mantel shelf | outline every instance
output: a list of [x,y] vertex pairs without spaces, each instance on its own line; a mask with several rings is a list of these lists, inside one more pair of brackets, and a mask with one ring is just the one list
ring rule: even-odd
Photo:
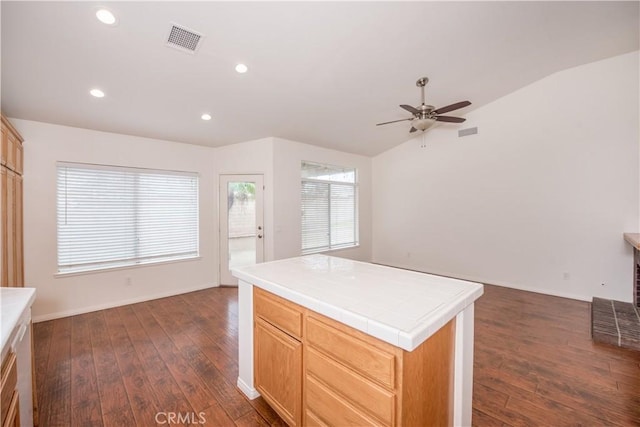
[[636,250],[640,250],[640,233],[624,233],[624,239],[636,249]]

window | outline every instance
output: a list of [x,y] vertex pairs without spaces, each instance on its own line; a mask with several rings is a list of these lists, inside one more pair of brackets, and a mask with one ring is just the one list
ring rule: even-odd
[[302,211],[302,253],[305,254],[348,247],[357,245],[356,170],[352,168],[320,164],[303,161],[301,169],[302,183],[301,187]]
[[152,170],[70,163],[57,163],[57,219],[58,273],[65,273],[87,271],[198,257],[198,174],[192,173]]

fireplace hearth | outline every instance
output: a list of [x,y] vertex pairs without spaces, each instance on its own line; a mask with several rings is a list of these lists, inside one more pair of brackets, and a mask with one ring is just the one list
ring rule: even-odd
[[640,351],[640,312],[635,304],[599,298],[593,298],[591,306],[591,334],[594,341],[615,345],[621,347],[628,348]]

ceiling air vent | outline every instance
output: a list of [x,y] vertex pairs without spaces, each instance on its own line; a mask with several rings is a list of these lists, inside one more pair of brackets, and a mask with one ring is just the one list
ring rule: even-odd
[[173,23],[167,39],[167,46],[175,48],[185,52],[195,53],[199,47],[199,44],[203,37],[203,35],[185,27]]

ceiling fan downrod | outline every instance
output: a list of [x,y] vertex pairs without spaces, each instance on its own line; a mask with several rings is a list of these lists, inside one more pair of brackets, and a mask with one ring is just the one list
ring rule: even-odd
[[429,81],[430,80],[426,77],[422,77],[416,81],[416,86],[420,87],[421,89],[421,105],[425,105],[425,90],[424,88]]

